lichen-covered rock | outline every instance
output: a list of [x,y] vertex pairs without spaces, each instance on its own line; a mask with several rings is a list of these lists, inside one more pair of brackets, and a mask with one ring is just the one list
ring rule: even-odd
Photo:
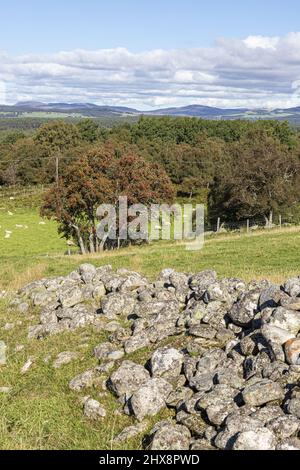
[[69,384],[69,388],[74,391],[80,391],[85,388],[92,387],[94,382],[97,377],[97,373],[96,370],[92,369],[84,372],[78,375],[71,380]]
[[59,294],[59,300],[63,308],[70,308],[82,302],[84,302],[85,299],[83,290],[78,286],[71,286],[73,287],[69,287],[66,289],[62,288]]
[[281,416],[276,418],[272,420],[267,423],[266,427],[273,432],[278,440],[282,440],[287,439],[296,435],[300,427],[300,423],[299,419],[294,416],[284,415],[286,416]]
[[232,307],[228,314],[233,323],[239,326],[245,327],[249,326],[252,321],[257,313],[258,309],[258,301],[260,296],[260,292],[257,288],[241,295],[241,297]]
[[97,270],[96,269],[93,265],[89,264],[83,264],[79,267],[78,272],[79,274],[84,283],[87,284],[93,281],[93,280],[97,274]]
[[178,412],[176,416],[176,420],[178,424],[181,424],[188,428],[192,435],[192,436],[203,437],[208,426],[207,424],[199,414],[198,415],[194,414],[189,414],[183,410]]
[[61,367],[70,363],[78,358],[78,353],[74,352],[67,351],[59,353],[53,364],[53,367],[56,369],[61,368]]
[[[179,273],[172,269],[165,269],[153,283],[137,273],[122,268],[114,272],[110,266],[96,267],[86,264],[64,277],[57,277],[33,282],[21,289],[10,305],[12,315],[19,310],[22,304],[34,308],[32,317],[27,315],[29,321],[39,314],[39,324],[29,326],[28,339],[40,339],[81,328],[89,330],[78,334],[83,338],[78,347],[89,352],[94,346],[94,368],[74,377],[70,383],[70,389],[79,392],[88,387],[113,392],[124,407],[123,412],[142,422],[126,429],[114,441],[119,442],[146,432],[148,424],[141,420],[154,416],[166,407],[171,408],[173,417],[156,425],[151,433],[152,450],[271,449],[293,450],[299,448],[300,394],[300,277],[291,278],[281,287],[266,281],[244,282],[238,279],[217,280],[216,272],[206,271],[197,274]],[[89,398],[85,402],[85,415],[91,419],[103,419],[105,412],[98,401]],[[65,351],[52,360],[54,369],[66,364],[82,355]],[[105,335],[105,339],[97,346],[90,344],[91,333]],[[139,351],[143,365],[128,360],[127,355]],[[117,370],[115,361],[120,361]]]
[[232,450],[233,447],[238,435],[242,432],[253,431],[255,432],[262,428],[263,426],[260,420],[244,415],[238,411],[229,415],[226,420],[224,429],[220,431],[214,440],[214,444],[218,449],[223,450]]
[[296,311],[287,309],[282,307],[278,307],[278,308],[274,310],[272,316],[269,318],[268,323],[269,324],[285,330],[293,335],[297,335],[300,330],[300,314]]
[[167,405],[167,406],[176,408],[179,404],[179,403],[183,403],[194,395],[193,391],[188,387],[184,386],[177,388],[171,392],[166,401]]
[[299,451],[300,449],[300,439],[298,438],[290,438],[292,439],[288,439],[284,440],[277,445],[276,450],[281,451]]
[[233,445],[233,450],[239,451],[243,450],[244,451],[251,450],[249,451],[258,450],[275,450],[276,446],[276,439],[274,434],[269,430],[264,428],[253,431],[246,431],[239,433]]
[[172,386],[165,380],[160,378],[151,378],[146,382],[137,390],[133,394],[130,400],[129,408],[136,418],[141,421],[146,417],[155,415],[166,405],[166,401],[168,397],[172,390]]
[[243,399],[246,404],[253,406],[260,406],[270,402],[278,400],[282,401],[284,397],[284,391],[278,383],[271,381],[267,379],[263,379],[252,385],[246,386],[242,393]]
[[113,361],[120,360],[125,355],[124,350],[120,349],[118,349],[110,342],[105,342],[100,344],[94,348],[94,354],[96,358],[100,361]]
[[131,361],[125,360],[121,365],[110,377],[108,384],[109,388],[116,394],[116,396],[124,400],[124,402],[128,400],[136,390],[138,390],[150,377],[149,372],[142,366]]
[[292,415],[293,415],[299,419],[300,419],[300,398],[299,396],[289,400],[287,404],[287,411]]
[[106,317],[106,318],[113,319],[120,315],[128,316],[133,313],[135,305],[135,298],[125,293],[120,293],[112,293],[108,295],[104,298],[102,300],[101,306],[103,313]]
[[292,278],[286,281],[283,286],[284,291],[291,297],[298,297],[300,294],[300,277],[294,277],[296,278]]
[[85,401],[84,406],[84,414],[88,419],[96,421],[98,420],[102,420],[106,415],[106,411],[103,407],[98,401],[91,398],[89,398]]
[[164,450],[168,451],[177,450],[188,450],[190,443],[191,435],[189,431],[186,427],[181,425],[177,425],[167,424],[156,431],[153,436],[150,448],[150,450],[157,451]]
[[178,376],[181,373],[184,356],[181,352],[174,348],[165,347],[157,349],[153,354],[150,360],[150,367],[151,373],[153,377],[165,377],[165,378]]
[[295,335],[287,330],[271,324],[266,324],[262,326],[261,332],[264,337],[269,344],[274,344],[272,343],[278,344],[281,346],[287,342],[289,340],[295,338]]
[[114,443],[126,443],[129,439],[133,439],[134,438],[140,434],[145,432],[147,429],[147,424],[146,422],[142,422],[136,425],[129,426],[125,428],[113,439]]

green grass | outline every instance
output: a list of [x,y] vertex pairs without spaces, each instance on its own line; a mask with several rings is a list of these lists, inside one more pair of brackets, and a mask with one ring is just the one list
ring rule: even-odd
[[[57,228],[55,221],[41,220],[36,209],[18,209],[11,206],[4,206],[0,206],[0,289],[10,290],[21,286],[26,282],[38,277],[60,275],[66,274],[77,267],[81,262],[91,261],[96,265],[111,264],[115,268],[124,267],[138,271],[152,278],[156,276],[162,268],[170,267],[183,271],[196,272],[208,268],[216,270],[220,277],[241,277],[247,280],[265,277],[279,281],[289,276],[299,274],[300,264],[299,244],[300,240],[300,228],[295,227],[278,230],[256,232],[250,235],[240,234],[223,235],[207,240],[203,250],[193,252],[185,250],[185,244],[161,242],[141,247],[132,247],[118,251],[82,257],[74,253],[72,257],[66,256],[66,241],[57,235]],[[5,239],[5,229],[12,232],[10,239]],[[8,210],[12,211],[13,215],[8,215]],[[17,228],[16,225],[23,225],[23,228]],[[45,225],[39,223],[44,221]]]
[[[48,338],[43,341],[27,340],[27,328],[33,321],[17,315],[9,319],[3,302],[0,306],[0,329],[9,320],[15,322],[19,321],[23,323],[10,331],[1,331],[1,337],[8,346],[8,365],[1,368],[0,387],[8,386],[13,388],[10,394],[0,394],[0,449],[61,449],[137,449],[141,447],[141,436],[119,445],[113,444],[112,439],[127,426],[134,424],[133,419],[123,414],[121,406],[110,392],[102,390],[101,384],[78,393],[71,391],[68,386],[69,381],[76,375],[98,364],[92,353],[94,347],[106,339],[106,335],[93,331],[92,327]],[[107,414],[106,418],[100,422],[92,422],[85,418],[81,401],[84,396],[90,396],[99,400],[106,410]],[[66,350],[79,352],[78,360],[57,370],[51,365],[58,353]],[[151,354],[150,350],[144,350],[127,357],[144,364]],[[35,363],[26,375],[21,375],[20,370],[29,357],[35,357]],[[18,353],[14,351],[17,344],[24,344],[24,349]],[[170,416],[170,411],[166,410],[159,416],[163,419]],[[148,421],[149,430],[152,428],[158,417]],[[99,376],[99,383],[103,382],[106,376]]]
[[[8,365],[0,370],[0,387],[9,386],[13,388],[9,395],[0,394],[0,449],[104,449],[117,448],[111,441],[124,427],[133,423],[132,418],[120,414],[121,408],[116,399],[109,393],[101,390],[100,386],[78,393],[70,392],[68,385],[71,378],[97,364],[92,352],[95,346],[106,339],[106,333],[95,332],[92,327],[48,338],[43,341],[27,340],[28,325],[38,323],[38,317],[23,316],[9,311],[5,300],[0,302],[0,337],[8,346]],[[300,273],[300,257],[299,253],[300,229],[296,227],[281,230],[256,232],[250,235],[240,234],[227,234],[208,240],[203,250],[196,252],[185,251],[185,245],[165,242],[91,256],[82,257],[76,254],[70,257],[65,255],[66,242],[58,236],[56,222],[46,220],[43,226],[37,210],[22,202],[23,209],[19,209],[20,201],[2,200],[0,206],[0,288],[11,291],[34,279],[68,273],[84,261],[90,261],[98,266],[109,263],[115,268],[124,267],[141,272],[153,279],[162,268],[172,267],[178,270],[194,272],[209,268],[215,269],[220,276],[240,277],[248,279],[265,277],[279,282],[288,277]],[[103,422],[93,423],[84,418],[80,399],[87,394],[99,400],[107,410],[107,416]],[[57,371],[51,366],[58,353],[66,350],[79,352],[79,359]],[[151,350],[146,349],[133,354],[130,358],[144,365],[151,354]],[[138,449],[141,445],[141,435],[128,442],[118,446],[122,449]],[[20,375],[20,369],[31,355],[36,358],[35,363],[26,375]],[[158,419],[168,417],[171,411],[166,411],[148,422],[149,430]],[[7,322],[15,324],[15,328],[9,331],[2,329]],[[25,345],[21,352],[14,352],[17,344]],[[5,230],[13,231],[10,239],[5,239]],[[44,359],[50,356],[49,363]],[[15,225],[24,225],[20,229]]]

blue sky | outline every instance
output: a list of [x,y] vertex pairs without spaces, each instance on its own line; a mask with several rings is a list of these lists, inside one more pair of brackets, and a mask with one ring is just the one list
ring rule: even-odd
[[300,0],[143,0],[10,0],[1,2],[0,29],[0,47],[12,54],[35,53],[46,53],[79,48],[90,49],[125,47],[133,51],[140,51],[158,48],[168,49],[173,48],[209,46],[217,37],[242,38],[252,35],[280,36],[299,29]]
[[144,109],[192,104],[199,104],[223,107],[288,107],[300,105],[300,0],[88,0],[3,0],[1,5],[0,24],[0,102],[9,104],[24,100],[86,102],[109,105],[122,105]]

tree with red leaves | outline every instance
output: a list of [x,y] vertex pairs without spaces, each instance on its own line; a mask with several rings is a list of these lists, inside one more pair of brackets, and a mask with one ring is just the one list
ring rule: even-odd
[[[109,142],[99,147],[92,147],[78,157],[71,160],[68,165],[63,167],[58,183],[49,189],[45,196],[41,210],[41,214],[48,217],[55,217],[59,224],[59,232],[67,239],[73,238],[80,248],[82,254],[99,251],[103,247],[99,242],[96,232],[97,221],[96,210],[100,204],[114,204],[117,208],[119,196],[127,196],[129,204],[141,203],[147,205],[154,203],[168,203],[174,200],[175,194],[173,186],[165,171],[160,165],[146,161],[138,155],[131,149],[117,151],[114,145]],[[117,243],[110,241],[110,247],[115,247]]]

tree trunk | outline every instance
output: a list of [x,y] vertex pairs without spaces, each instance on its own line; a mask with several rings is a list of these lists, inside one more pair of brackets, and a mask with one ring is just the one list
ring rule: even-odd
[[81,254],[84,255],[86,254],[86,249],[80,232],[79,227],[73,224],[72,223],[72,227],[75,229],[79,246],[81,251]]
[[265,227],[267,228],[271,228],[273,224],[273,212],[271,209],[268,216],[265,215],[264,217],[265,219]]
[[90,253],[95,253],[94,237],[93,231],[91,231],[89,237]]

